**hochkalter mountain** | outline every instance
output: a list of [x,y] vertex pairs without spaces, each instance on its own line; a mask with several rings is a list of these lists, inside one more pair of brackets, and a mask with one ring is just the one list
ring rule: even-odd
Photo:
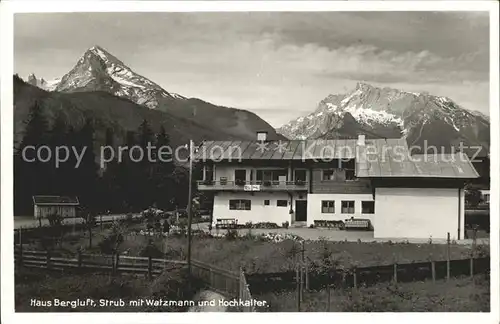
[[449,149],[453,146],[457,147],[461,141],[467,146],[482,146],[485,154],[489,150],[490,134],[490,123],[488,118],[482,114],[464,109],[447,97],[436,96],[425,93],[415,93],[386,88],[378,88],[365,83],[358,83],[355,89],[346,94],[331,95],[320,102],[316,110],[310,114],[292,121],[277,130],[278,132],[290,138],[344,138],[354,137],[360,134],[364,134],[368,137],[406,138],[409,145],[424,147],[425,144]]
[[[147,78],[136,73],[123,62],[100,46],[93,46],[80,57],[74,67],[59,80],[48,82],[42,81],[30,76],[28,83],[48,91],[73,94],[105,92],[131,101],[141,106],[160,112],[167,112],[170,116],[180,118],[193,124],[212,129],[214,134],[220,134],[219,138],[210,138],[217,139],[228,137],[242,139],[253,139],[257,130],[268,131],[270,139],[280,139],[285,138],[278,134],[269,124],[253,113],[245,110],[218,106],[196,98],[188,98],[178,94],[167,91],[157,84]],[[85,109],[94,109],[89,106]],[[138,125],[142,120],[137,120]],[[45,85],[50,83],[50,87]]]

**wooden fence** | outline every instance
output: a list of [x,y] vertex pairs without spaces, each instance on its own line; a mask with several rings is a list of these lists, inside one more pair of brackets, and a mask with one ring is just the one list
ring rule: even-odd
[[[250,291],[249,285],[246,280],[246,276],[243,270],[243,269],[240,268],[239,285],[239,299],[244,302],[252,302],[253,298]],[[242,308],[243,312],[255,312],[256,310],[254,306],[243,306]]]
[[[246,275],[242,269],[237,273],[220,268],[198,261],[192,260],[191,264],[192,268],[192,275],[206,283],[211,289],[229,298],[235,298],[241,301],[251,303],[253,300],[249,287],[246,280]],[[251,306],[243,306],[239,308],[244,312],[255,312],[255,307]]]
[[453,277],[466,276],[472,276],[476,274],[486,273],[490,271],[490,257],[482,257],[480,258],[474,258],[453,260],[435,261],[401,264],[394,264],[346,269],[332,269],[329,274],[315,272],[314,269],[282,272],[274,273],[251,274],[246,276],[246,279],[254,293],[263,293],[282,290],[293,290],[300,286],[304,286],[301,289],[319,290],[329,286],[334,286],[338,288],[355,288],[361,286],[368,286],[384,282],[408,282],[428,280],[448,279]]
[[135,257],[119,255],[99,255],[79,253],[73,258],[63,257],[59,254],[55,254],[45,251],[35,251],[16,249],[14,254],[16,263],[20,266],[34,268],[42,268],[54,270],[104,271],[110,271],[114,273],[126,273],[143,274],[150,277],[161,274],[164,270],[170,270],[185,266],[187,262],[179,260],[173,260],[157,259],[149,257]]
[[[45,251],[24,250],[16,246],[14,255],[16,264],[23,267],[65,271],[103,271],[115,273],[122,273],[143,274],[150,278],[160,274],[164,271],[186,266],[188,262],[181,260],[175,260],[157,259],[149,257],[142,257],[118,255],[106,255],[86,254],[79,252],[74,258],[64,257],[60,254],[52,253]],[[236,298],[243,301],[252,301],[253,299],[246,281],[245,273],[241,269],[239,274],[198,261],[192,260],[191,264],[192,266],[191,272],[193,276],[204,282],[210,289],[220,293],[228,298]],[[251,306],[239,308],[244,312],[254,312],[255,308]]]

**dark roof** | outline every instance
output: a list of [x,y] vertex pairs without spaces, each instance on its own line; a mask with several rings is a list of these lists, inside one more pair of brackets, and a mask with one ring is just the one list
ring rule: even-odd
[[362,178],[375,178],[390,177],[411,178],[415,177],[436,178],[453,178],[470,179],[479,178],[479,175],[465,153],[458,153],[454,154],[420,154],[411,156],[407,155],[398,156],[394,154],[383,155],[375,154],[366,154],[356,162],[356,176]]
[[301,160],[330,161],[334,159],[356,159],[356,176],[362,178],[402,177],[453,178],[472,179],[480,177],[465,153],[445,154],[422,154],[410,155],[406,139],[400,139],[365,139],[365,145],[359,145],[357,139],[313,140],[269,141],[264,142],[254,141],[249,142],[235,141],[211,141],[203,142],[199,147],[195,156],[196,160],[221,162],[220,161],[275,160]]
[[35,205],[79,205],[79,202],[78,197],[62,196],[33,196],[33,201]]
[[461,149],[461,152],[465,153],[470,159],[474,158],[475,159],[481,159],[490,158],[490,153],[488,149],[486,147],[482,146],[479,146],[475,147],[465,147]]
[[[333,140],[302,140],[280,141],[268,141],[264,142],[254,141],[209,141],[203,142],[199,147],[194,159],[205,161],[217,161],[264,160],[308,160],[355,159],[357,149],[356,147],[357,139],[335,139]],[[406,140],[402,139],[365,139],[366,145],[373,145],[377,143],[381,146],[399,146],[407,148]]]

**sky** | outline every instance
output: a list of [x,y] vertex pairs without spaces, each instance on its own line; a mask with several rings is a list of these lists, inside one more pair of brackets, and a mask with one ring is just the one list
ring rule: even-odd
[[375,86],[388,87],[414,92],[424,92],[449,97],[465,108],[489,114],[489,13],[473,12],[280,12],[239,12],[235,13],[54,13],[16,14],[14,18],[14,71],[26,79],[30,72],[47,80],[61,77],[70,70],[88,48],[98,44],[118,58],[133,70],[159,84],[166,90],[188,97],[196,97],[215,104],[253,111],[272,125],[278,127],[297,117],[312,112],[321,100],[330,94],[346,93],[354,89],[357,82],[365,82]]

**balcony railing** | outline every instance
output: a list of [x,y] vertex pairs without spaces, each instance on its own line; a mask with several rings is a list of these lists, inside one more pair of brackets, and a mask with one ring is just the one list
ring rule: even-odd
[[198,182],[198,190],[214,190],[221,191],[219,190],[240,191],[277,191],[282,190],[291,191],[289,190],[298,191],[307,191],[309,186],[307,181],[228,181],[216,181],[202,180]]

